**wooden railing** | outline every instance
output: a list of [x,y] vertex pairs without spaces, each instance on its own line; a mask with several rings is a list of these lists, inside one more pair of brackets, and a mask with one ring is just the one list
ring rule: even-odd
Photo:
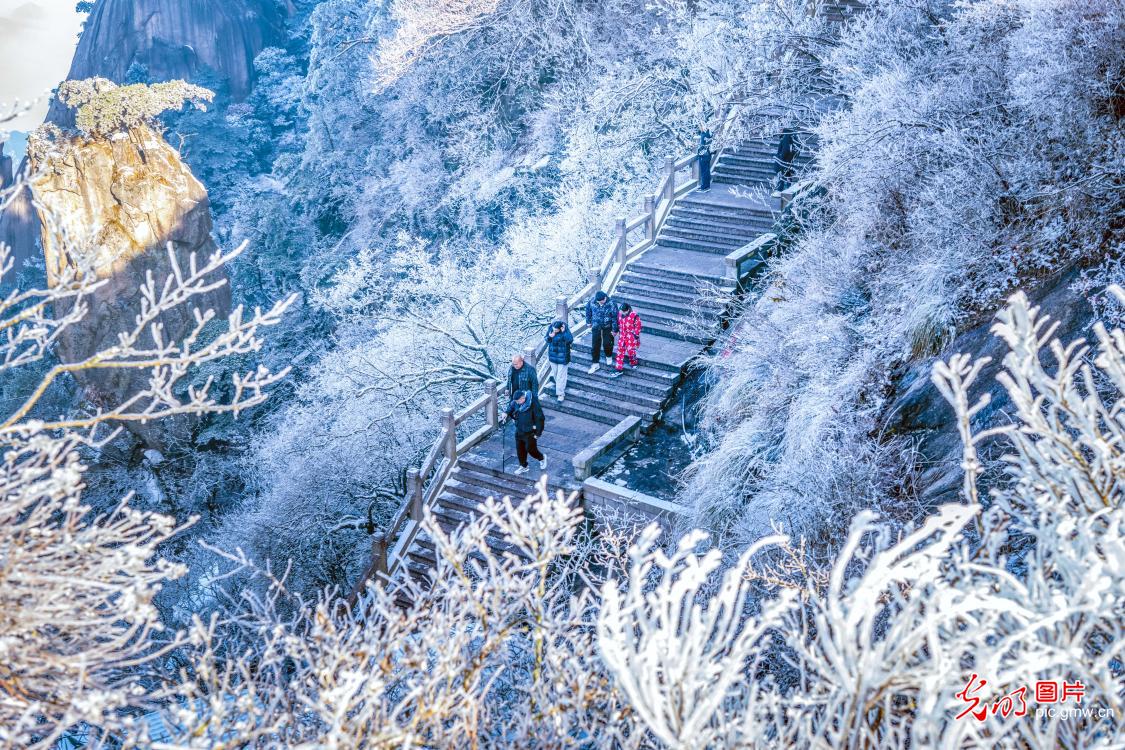
[[[460,456],[488,438],[500,425],[500,400],[506,396],[506,386],[502,387],[494,380],[487,380],[482,395],[458,412],[448,407],[442,410],[440,433],[419,467],[407,470],[406,497],[386,529],[373,534],[371,562],[353,591],[352,600],[370,578],[386,584],[402,570],[409,550],[419,533],[425,510],[436,502]],[[582,309],[586,300],[600,290],[612,292],[620,281],[627,267],[652,246],[675,201],[698,185],[698,162],[694,154],[678,160],[670,157],[665,160],[662,179],[656,192],[643,198],[643,212],[631,218],[621,218],[616,221],[614,237],[599,266],[591,271],[587,284],[570,296],[559,296],[556,301],[556,319],[569,320],[571,311]],[[547,378],[546,340],[525,348],[524,357],[529,365],[537,367],[542,383]],[[481,425],[462,439],[458,438],[458,428],[469,423]],[[571,329],[576,338],[584,333],[587,327],[583,317]]]

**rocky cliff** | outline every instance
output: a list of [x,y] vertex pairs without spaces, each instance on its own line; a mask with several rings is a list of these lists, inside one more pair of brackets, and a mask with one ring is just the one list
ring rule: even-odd
[[[58,353],[63,361],[77,361],[116,342],[118,332],[130,326],[141,306],[138,288],[149,272],[159,283],[171,273],[166,247],[169,242],[184,268],[192,252],[202,259],[215,251],[207,191],[157,131],[145,124],[107,137],[88,137],[45,127],[32,136],[28,146],[32,172],[31,189],[39,206],[43,225],[42,242],[50,282],[63,267],[74,263],[74,253],[84,253],[98,278],[109,280],[90,299],[91,313],[59,342]],[[126,371],[101,371],[79,378],[89,400],[107,406],[143,383]],[[180,339],[193,325],[191,309],[177,309],[162,319],[167,339]],[[225,285],[195,303],[224,316],[230,309],[229,287]],[[157,446],[160,441],[152,426],[136,428],[146,442]]]
[[[91,12],[80,40],[67,78],[72,81],[100,76],[121,84],[134,63],[145,67],[149,80],[193,79],[203,72],[213,72],[227,81],[231,97],[239,101],[249,93],[253,82],[253,58],[265,47],[283,42],[287,6],[274,0],[100,0]],[[73,125],[73,112],[54,101],[47,119],[66,128]]]
[[[0,214],[0,242],[8,245],[17,269],[37,252],[36,241],[39,229],[30,194],[25,187],[16,194]],[[0,142],[0,192],[4,192],[14,184],[15,176],[18,172],[11,157],[4,154],[4,144]],[[19,170],[23,169],[25,165],[21,163]]]
[[[962,447],[952,408],[938,392],[930,378],[935,358],[912,362],[900,375],[896,388],[897,394],[888,411],[888,434],[909,436],[917,448],[919,472],[916,489],[924,505],[930,508],[959,499],[963,476],[961,467]],[[974,430],[978,431],[1010,423],[1011,401],[1006,391],[996,379],[1008,350],[1007,345],[990,331],[994,322],[990,319],[960,334],[939,356],[946,361],[952,354],[967,352],[977,358],[988,357],[992,360],[982,371],[972,389],[971,401],[987,392],[991,402],[975,417]],[[1077,269],[1068,269],[1027,290],[1029,300],[1059,325],[1054,335],[1066,344],[1083,337],[1090,343],[1093,339],[1091,329],[1096,316],[1088,299],[1073,289],[1080,273]],[[993,440],[979,447],[981,457],[986,463],[986,479],[998,481],[1001,468],[995,461],[1008,449]]]

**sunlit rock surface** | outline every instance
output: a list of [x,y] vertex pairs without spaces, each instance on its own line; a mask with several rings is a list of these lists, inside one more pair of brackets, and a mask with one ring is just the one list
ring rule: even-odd
[[[207,192],[174,150],[155,130],[143,125],[105,139],[71,134],[36,133],[29,144],[33,195],[41,207],[42,239],[49,283],[54,281],[65,266],[76,263],[69,251],[84,253],[97,277],[108,281],[94,293],[88,316],[59,342],[58,354],[63,361],[78,361],[116,343],[119,332],[132,328],[142,304],[138,289],[150,272],[159,287],[172,271],[167,247],[169,242],[182,268],[187,270],[192,252],[202,261],[216,251]],[[144,383],[127,371],[103,370],[81,374],[79,379],[91,401],[107,407]],[[179,308],[161,318],[167,340],[178,340],[194,326],[191,306]],[[195,301],[200,308],[213,308],[220,317],[229,313],[230,291],[226,284]],[[139,432],[150,444],[158,444],[143,427]],[[141,344],[153,343],[146,335]]]

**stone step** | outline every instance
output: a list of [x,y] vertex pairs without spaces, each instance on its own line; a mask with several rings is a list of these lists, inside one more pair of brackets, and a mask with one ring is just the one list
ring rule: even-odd
[[568,392],[565,400],[561,404],[554,399],[547,399],[543,401],[543,407],[549,420],[551,412],[573,415],[611,426],[617,424],[620,418],[603,412],[599,410],[592,409],[574,399],[574,394],[568,386]]
[[763,213],[752,217],[718,217],[703,213],[691,211],[684,211],[671,214],[665,226],[674,226],[695,227],[706,230],[724,233],[733,236],[742,236],[755,237],[763,233],[772,231],[776,221],[775,215],[771,214],[767,215]]
[[755,226],[767,222],[772,225],[775,219],[774,211],[765,207],[720,207],[716,205],[698,201],[688,201],[682,198],[679,204],[673,207],[670,216],[688,218],[716,224],[729,223],[738,226]]
[[759,179],[767,181],[773,178],[778,170],[778,165],[773,159],[767,160],[750,160],[727,157],[720,160],[713,168],[713,174],[722,171],[737,174],[741,174],[753,179]]
[[761,234],[751,230],[737,235],[715,229],[711,229],[678,225],[666,225],[661,231],[658,242],[671,238],[710,242],[729,246],[732,250],[746,245]]
[[[681,370],[678,366],[654,360],[648,360],[646,361],[642,359],[642,364],[651,368],[661,370],[679,375]],[[586,342],[576,343],[575,348],[581,354],[585,354],[588,359],[590,352],[590,346],[587,340]],[[606,370],[606,366],[603,362],[602,369]],[[567,403],[571,400],[568,394]],[[544,405],[546,408],[546,401]]]
[[709,301],[704,302],[698,295],[689,296],[671,295],[654,296],[651,288],[643,288],[631,286],[626,290],[622,290],[627,293],[626,299],[638,309],[644,309],[657,312],[666,316],[687,316],[696,308],[703,312],[712,312],[717,316],[721,310],[720,306]]
[[[679,372],[641,362],[638,368],[634,371],[635,376],[658,393],[662,393],[676,385],[679,380]],[[590,380],[597,382],[608,380],[609,369],[604,362],[599,370],[593,374],[588,374],[589,358],[584,358],[572,364],[569,372],[568,392],[572,383],[583,382]]]
[[605,399],[615,398],[625,400],[654,412],[658,411],[662,406],[665,398],[672,388],[667,388],[662,392],[641,377],[619,378],[612,378],[598,374],[590,376],[583,373],[583,377],[576,377],[568,386],[567,401],[576,395],[586,398]]
[[[475,505],[468,507],[462,505],[463,497],[450,492],[443,492],[432,512],[438,523],[439,527],[446,533],[450,533],[478,518],[481,514],[475,510]],[[506,545],[503,532],[491,527],[485,534],[491,549],[504,549]],[[481,498],[482,503],[486,498]]]
[[[729,152],[723,152],[717,161],[716,165],[727,165],[748,168],[767,168],[773,172],[781,165],[777,155],[777,145],[769,153],[763,152],[745,152],[739,151]],[[792,163],[796,166],[802,166],[811,162],[812,158],[807,147],[793,156]]]
[[662,231],[670,228],[703,234],[721,235],[738,239],[744,242],[751,241],[767,230],[773,224],[772,219],[768,222],[764,219],[750,223],[746,222],[718,222],[707,218],[681,215],[672,215],[664,224]]
[[[675,387],[677,379],[669,377],[659,380],[642,375],[645,369],[643,362],[640,367],[632,371],[634,377],[630,378],[629,393],[643,396],[654,401],[662,402]],[[590,375],[583,369],[572,369],[569,376],[568,389],[581,387],[583,391],[594,393],[600,393],[607,388],[612,388],[613,380],[600,372]],[[665,372],[654,370],[650,372]]]
[[686,279],[695,283],[697,288],[712,286],[725,289],[729,282],[721,276],[668,268],[661,266],[652,266],[645,264],[643,255],[642,258],[635,262],[631,268],[638,273],[642,273],[648,276],[657,278]]
[[712,174],[712,182],[718,184],[727,184],[768,189],[772,188],[775,183],[775,174],[763,174],[749,173],[728,169],[718,168]]
[[[573,404],[587,409],[601,411],[612,417],[611,423],[615,425],[627,416],[638,416],[646,425],[653,421],[660,408],[651,408],[615,397],[604,398],[599,395],[577,392],[573,394],[568,393],[564,406]],[[630,373],[626,370],[620,378],[607,379],[609,383],[616,383],[619,389],[625,389]]]
[[656,296],[664,293],[691,298],[695,297],[700,293],[701,283],[694,280],[681,280],[668,277],[659,277],[646,273],[631,269],[622,276],[614,295],[618,297],[618,290],[625,287],[634,288],[638,287],[650,289],[649,294]]
[[678,326],[656,323],[646,324],[642,337],[642,345],[637,356],[643,360],[645,337],[656,336],[679,341],[690,342],[702,346],[708,344],[713,338],[707,331],[683,330]]
[[710,316],[688,310],[678,314],[649,309],[638,305],[636,309],[644,324],[642,335],[642,344],[644,333],[650,328],[657,327],[683,331],[698,332],[701,336],[706,335],[711,339],[712,327],[717,324],[719,317],[718,312]]
[[675,248],[724,256],[741,246],[725,244],[713,241],[688,239],[662,234],[659,240],[660,246]]
[[[505,481],[499,477],[486,476],[463,472],[451,476],[444,491],[451,496],[442,501],[451,506],[455,506],[463,512],[473,512],[490,497],[498,501],[509,496],[515,504],[522,503],[527,496],[536,492],[535,486],[523,487]],[[523,476],[539,476],[541,473],[536,466],[535,470]],[[509,463],[511,468],[518,464],[513,458]],[[529,465],[536,465],[529,461]]]

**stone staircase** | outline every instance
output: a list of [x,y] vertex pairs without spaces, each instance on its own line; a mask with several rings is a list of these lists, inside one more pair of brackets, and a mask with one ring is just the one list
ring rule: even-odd
[[[613,293],[614,300],[630,303],[643,320],[639,366],[614,379],[612,362],[591,375],[591,334],[578,337],[573,348],[565,400],[559,402],[549,382],[540,395],[546,418],[546,429],[538,444],[546,456],[549,489],[573,492],[582,487],[574,478],[571,459],[627,416],[637,416],[646,428],[659,418],[682,377],[685,365],[716,337],[725,306],[735,288],[726,275],[725,257],[773,228],[776,206],[769,196],[778,139],[745,144],[723,153],[715,166],[716,181],[706,194],[695,189],[676,200],[652,247],[627,267]],[[478,507],[490,497],[508,496],[519,502],[534,491],[542,472],[533,460],[531,472],[518,476],[511,426],[498,431],[459,460],[432,510],[440,526],[448,532],[472,518]],[[425,586],[436,559],[432,540],[422,533],[408,552],[407,570],[415,581]],[[489,538],[495,551],[508,550],[499,534]],[[575,309],[572,321],[583,313]]]
[[[715,183],[738,185],[756,184],[773,185],[780,166],[777,158],[780,136],[765,139],[752,139],[723,150],[718,159],[713,170],[713,179]],[[800,149],[793,161],[793,169],[798,172],[811,161],[807,147]]]

